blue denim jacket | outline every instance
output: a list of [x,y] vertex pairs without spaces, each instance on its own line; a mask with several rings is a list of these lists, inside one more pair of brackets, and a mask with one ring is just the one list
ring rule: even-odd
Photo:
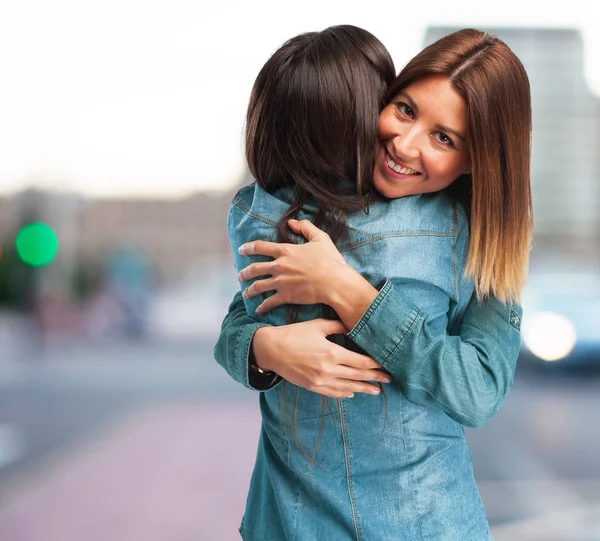
[[[490,531],[473,477],[470,457],[460,423],[478,427],[496,412],[511,384],[519,341],[520,307],[502,305],[493,299],[481,305],[472,300],[473,283],[463,278],[469,229],[463,208],[447,194],[443,192],[372,203],[369,214],[357,213],[349,216],[349,234],[337,245],[347,261],[381,291],[349,335],[355,344],[379,361],[395,380],[385,387],[385,398],[357,394],[353,399],[326,399],[285,382],[259,395],[263,424],[245,515],[240,530],[245,540],[332,539],[393,540],[397,539],[488,540]],[[253,184],[236,194],[229,215],[229,233],[237,270],[260,258],[239,256],[237,249],[242,243],[257,239],[276,240],[274,226],[287,208],[286,193],[268,194]],[[259,323],[240,314],[226,320],[214,354],[234,378],[249,386],[247,358],[253,332],[262,324],[284,325],[286,314],[284,306],[258,319],[254,312],[262,297],[245,301],[245,311]],[[317,305],[300,309],[300,321],[320,315]],[[316,449],[315,466],[306,458]]]

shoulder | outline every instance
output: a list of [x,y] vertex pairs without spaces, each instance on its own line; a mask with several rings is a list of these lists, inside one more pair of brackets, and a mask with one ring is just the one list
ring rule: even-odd
[[238,206],[242,208],[250,208],[254,197],[256,182],[252,182],[252,183],[239,189],[232,199],[231,204]]
[[466,214],[456,199],[445,192],[436,192],[403,197],[391,200],[378,199],[372,202],[369,207],[368,214],[358,213],[352,216],[350,222],[353,227],[374,233],[399,232],[418,235],[428,235],[453,236],[459,228],[466,226],[467,222]]
[[284,215],[289,207],[289,203],[285,196],[285,192],[280,190],[274,194],[264,191],[255,181],[253,183],[239,190],[234,197],[230,209],[230,214],[237,214],[236,210],[241,212],[274,228]]
[[280,198],[278,193],[271,194],[262,189],[257,183],[253,183],[240,189],[233,198],[229,210],[227,220],[227,230],[230,244],[235,255],[239,246],[244,243],[256,240],[277,241],[276,226],[289,207],[288,203]]

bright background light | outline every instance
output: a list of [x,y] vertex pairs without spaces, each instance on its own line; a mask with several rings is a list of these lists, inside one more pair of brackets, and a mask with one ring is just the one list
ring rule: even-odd
[[575,345],[577,338],[575,327],[571,321],[565,317],[559,314],[551,312],[539,312],[532,314],[526,318],[522,329],[522,333],[525,344],[532,353],[544,361],[556,361],[565,357],[571,352]]

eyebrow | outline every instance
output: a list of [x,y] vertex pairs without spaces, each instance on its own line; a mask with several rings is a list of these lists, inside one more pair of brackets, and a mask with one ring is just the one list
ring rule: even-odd
[[[435,127],[438,130],[449,133],[454,135],[463,141],[466,141],[465,135],[449,127],[440,124],[436,124]],[[406,91],[401,91],[400,96],[404,97],[412,109],[418,113],[419,109],[418,107],[412,98]]]

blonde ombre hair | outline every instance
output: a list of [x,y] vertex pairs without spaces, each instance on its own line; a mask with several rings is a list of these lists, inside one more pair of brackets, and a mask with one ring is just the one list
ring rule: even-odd
[[493,293],[501,302],[518,301],[527,278],[529,255],[532,240],[533,220],[530,181],[531,135],[532,123],[530,89],[528,77],[522,63],[504,42],[484,32],[472,29],[464,29],[448,35],[431,44],[411,60],[400,73],[388,91],[389,101],[412,82],[434,75],[445,75],[465,101],[467,110],[467,132],[471,169],[470,174],[458,178],[452,188],[467,206],[470,226],[470,237],[466,275],[474,279],[477,297],[481,299]]

